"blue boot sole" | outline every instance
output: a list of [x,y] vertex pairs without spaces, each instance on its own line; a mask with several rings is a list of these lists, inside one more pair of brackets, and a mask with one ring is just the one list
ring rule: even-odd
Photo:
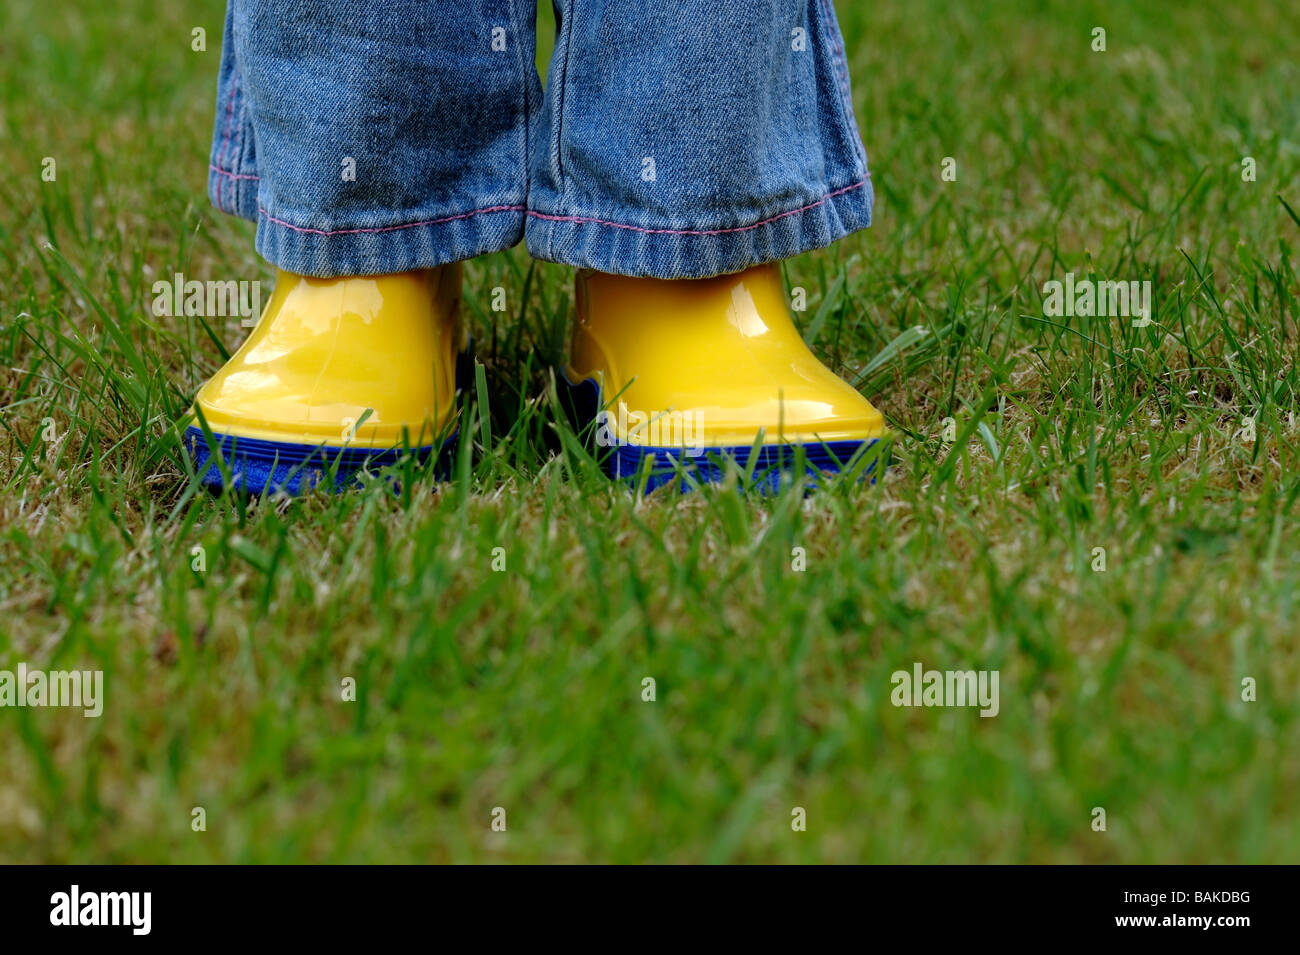
[[[230,487],[243,493],[258,494],[281,492],[296,495],[318,488],[340,492],[359,485],[362,472],[378,473],[384,467],[396,464],[407,454],[421,467],[440,446],[433,445],[401,449],[344,448],[279,442],[215,433],[211,436],[230,479]],[[227,483],[201,429],[190,425],[185,432],[185,445],[202,485],[219,493]],[[454,434],[441,445],[440,460],[449,460],[457,439]]]
[[[422,467],[437,450],[439,457],[439,474],[444,477],[449,473],[443,463],[452,460],[457,444],[459,428],[439,445],[385,449],[302,444],[241,437],[213,432],[211,444],[198,426],[188,426],[184,436],[184,445],[203,486],[215,492],[221,492],[226,485],[221,469],[212,454],[214,445],[230,477],[230,487],[241,492],[256,495],[279,492],[296,495],[318,488],[340,492],[360,485],[360,475],[364,472],[377,473],[380,469],[397,463],[408,455],[415,465]],[[473,379],[473,341],[466,350],[457,355],[455,373],[457,398]]]
[[[814,443],[761,444],[755,449],[751,446],[713,446],[693,448],[622,445],[595,449],[605,471],[612,479],[640,485],[643,473],[647,493],[682,478],[679,489],[687,492],[694,484],[721,483],[728,471],[727,462],[733,460],[742,474],[751,474],[752,487],[761,493],[776,493],[791,484],[801,455],[803,460],[805,485],[810,491],[818,486],[819,478],[858,469],[858,479],[873,483],[889,464],[888,453],[876,448],[881,439],[869,439]],[[579,432],[593,427],[602,404],[598,381],[589,378],[574,385],[564,375],[559,376],[567,388],[567,407]]]

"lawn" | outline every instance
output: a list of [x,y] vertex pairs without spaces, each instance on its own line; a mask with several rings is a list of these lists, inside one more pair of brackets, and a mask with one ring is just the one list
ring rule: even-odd
[[[783,265],[788,288],[807,292],[798,323],[814,350],[879,406],[895,433],[892,465],[881,481],[760,497],[730,487],[644,496],[606,481],[556,409],[551,368],[563,356],[572,274],[515,250],[467,264],[464,295],[484,369],[449,480],[416,474],[394,496],[382,480],[346,496],[258,502],[208,496],[186,470],[175,429],[196,389],[242,338],[238,320],[155,317],[149,288],[160,277],[273,280],[252,246],[252,226],[212,210],[205,191],[223,6],[123,0],[62,6],[7,0],[0,40],[0,522],[0,668],[102,669],[103,716],[52,708],[0,708],[0,862],[557,862],[1300,862],[1300,594],[1296,247],[1300,234],[1300,22],[1284,3],[838,3],[878,203],[872,229]],[[998,671],[999,711],[893,706],[893,672],[923,668]],[[1073,278],[1153,283],[1152,322],[1052,313],[1044,286]],[[507,289],[508,313],[490,310],[495,286]],[[193,28],[206,28],[207,51],[190,48]]]

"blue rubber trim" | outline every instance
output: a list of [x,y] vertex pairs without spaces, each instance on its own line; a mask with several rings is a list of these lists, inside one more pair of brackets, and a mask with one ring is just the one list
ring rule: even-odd
[[[648,469],[645,488],[650,491],[671,483],[683,472],[698,484],[721,483],[726,472],[725,460],[733,460],[743,473],[748,469],[753,446],[713,446],[700,449],[698,454],[689,454],[679,447],[621,445],[611,448],[596,448],[606,473],[615,480],[637,482],[643,468]],[[819,475],[830,475],[853,467],[879,439],[769,444],[759,445],[752,474],[757,491],[773,493],[789,482],[801,452],[805,463],[805,480],[810,490],[817,486]],[[568,405],[580,429],[592,426],[602,406],[599,383],[593,378],[575,383],[561,375],[567,389]],[[887,460],[871,460],[858,476],[875,483],[878,469],[882,473],[888,464]],[[690,490],[691,482],[684,480],[679,483],[682,491]]]
[[[751,446],[712,446],[701,449],[699,455],[684,454],[681,448],[624,445],[612,449],[606,468],[612,479],[639,482],[638,476],[643,468],[649,469],[644,488],[651,491],[675,481],[680,471],[691,479],[681,481],[681,491],[690,490],[691,481],[701,484],[722,482],[727,471],[726,460],[733,460],[742,473],[747,471],[754,451]],[[804,462],[804,478],[809,490],[817,487],[819,476],[835,474],[852,466],[864,451],[877,443],[878,439],[814,443],[763,445],[758,447],[752,473],[753,487],[760,492],[775,493],[791,483],[801,450]],[[876,461],[871,461],[859,477],[875,480]]]
[[[235,489],[252,494],[281,491],[295,496],[318,486],[333,472],[334,492],[358,486],[360,472],[377,472],[381,468],[397,463],[405,453],[413,454],[421,466],[440,446],[438,471],[443,472],[445,463],[450,461],[456,447],[459,432],[459,427],[439,445],[384,449],[353,447],[344,448],[273,441],[212,433]],[[190,425],[186,430],[184,443],[204,486],[219,492],[224,486],[221,470],[213,460],[208,442],[200,428]],[[455,389],[457,395],[466,390],[474,378],[473,339],[468,338],[465,349],[457,354],[455,361]]]
[[[241,437],[213,432],[213,438],[235,490],[253,494],[281,491],[294,496],[320,486],[339,492],[359,484],[359,475],[365,470],[376,474],[381,468],[398,463],[407,452],[421,465],[438,449],[439,445],[383,449],[300,444]],[[185,445],[204,486],[219,492],[224,486],[221,470],[213,459],[209,443],[200,428],[191,425],[185,432]],[[454,434],[441,444],[440,460],[446,460],[458,437]]]

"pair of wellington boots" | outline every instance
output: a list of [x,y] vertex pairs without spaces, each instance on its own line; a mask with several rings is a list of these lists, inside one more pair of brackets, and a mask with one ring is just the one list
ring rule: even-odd
[[[731,275],[695,280],[659,280],[581,271],[576,275],[577,314],[563,386],[570,406],[611,477],[634,480],[645,490],[672,482],[683,488],[720,480],[732,469],[761,487],[774,488],[796,470],[812,478],[849,468],[861,476],[875,477],[874,444],[886,434],[881,415],[863,396],[823,365],[808,349],[790,317],[779,270],[771,263]],[[320,279],[280,272],[273,295],[254,330],[235,354],[199,391],[184,443],[204,484],[250,492],[340,490],[406,456],[443,458],[460,432],[459,386],[467,365],[469,338],[459,318],[460,266],[454,265],[393,275]]]

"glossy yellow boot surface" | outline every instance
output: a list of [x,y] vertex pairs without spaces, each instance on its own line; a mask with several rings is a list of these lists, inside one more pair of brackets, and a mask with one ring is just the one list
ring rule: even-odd
[[464,344],[457,322],[460,277],[458,265],[429,270],[381,276],[316,279],[280,271],[273,294],[255,328],[231,359],[199,390],[196,401],[213,433],[285,443],[373,448],[428,445],[447,433],[455,408],[455,361]]
[[571,382],[597,379],[613,441],[621,445],[670,447],[682,441],[655,439],[654,422],[665,422],[659,434],[688,435],[694,443],[713,448],[750,447],[761,430],[764,444],[816,444],[872,441],[886,434],[882,415],[858,392],[823,365],[809,350],[791,319],[778,266],[774,262],[731,275],[699,280],[634,278],[584,271],[577,277],[577,318],[567,376]]
[[255,493],[282,491],[292,494],[322,486],[340,490],[353,486],[360,471],[378,472],[412,453],[421,461],[449,445],[456,428],[456,360],[469,343],[457,317],[460,289],[459,265],[381,276],[316,279],[280,271],[274,292],[255,328],[231,359],[199,390],[184,444],[202,484],[217,490],[226,488]]

